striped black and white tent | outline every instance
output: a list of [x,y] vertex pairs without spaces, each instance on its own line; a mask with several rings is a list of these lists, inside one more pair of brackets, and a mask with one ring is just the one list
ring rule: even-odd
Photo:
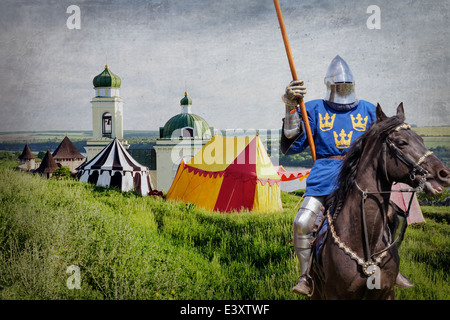
[[110,143],[104,149],[91,160],[78,168],[78,174],[80,181],[92,183],[98,186],[111,187],[116,187],[122,190],[123,192],[136,190],[144,196],[148,195],[152,191],[153,187],[151,181],[149,169],[136,161],[132,157],[124,148],[118,139],[116,138]]

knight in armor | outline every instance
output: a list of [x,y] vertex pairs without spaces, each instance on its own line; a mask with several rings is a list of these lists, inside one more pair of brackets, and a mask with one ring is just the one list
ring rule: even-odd
[[[321,218],[324,207],[325,198],[335,190],[342,160],[352,143],[366,131],[376,120],[376,107],[371,103],[364,100],[358,100],[355,93],[355,83],[353,75],[348,65],[338,54],[330,64],[324,80],[327,90],[325,99],[316,99],[305,103],[312,134],[314,139],[317,158],[306,181],[306,190],[303,202],[293,222],[293,244],[300,264],[301,274],[299,282],[292,290],[298,294],[311,295],[311,284],[307,274],[311,252],[311,243],[313,239],[313,227],[318,224],[315,219]],[[302,80],[290,82],[282,98],[285,104],[285,117],[283,121],[281,141],[281,151],[285,156],[302,152],[308,145],[307,137],[298,107],[298,100],[307,93]],[[401,287],[408,287],[412,286],[406,278],[399,273],[396,284]]]

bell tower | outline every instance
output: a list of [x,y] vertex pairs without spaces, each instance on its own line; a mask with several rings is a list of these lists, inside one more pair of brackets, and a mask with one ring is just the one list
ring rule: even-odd
[[85,148],[87,152],[87,161],[91,160],[99,152],[116,137],[122,144],[125,148],[129,147],[128,143],[123,138],[123,106],[124,102],[120,96],[121,79],[109,69],[107,64],[103,71],[93,79],[93,83],[95,94],[91,101],[92,109],[93,134],[92,139],[88,140]]

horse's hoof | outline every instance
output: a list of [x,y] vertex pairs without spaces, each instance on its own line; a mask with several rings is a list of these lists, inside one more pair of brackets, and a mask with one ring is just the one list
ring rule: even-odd
[[413,285],[406,276],[405,276],[399,272],[396,278],[395,285],[400,288],[408,289],[413,287]]

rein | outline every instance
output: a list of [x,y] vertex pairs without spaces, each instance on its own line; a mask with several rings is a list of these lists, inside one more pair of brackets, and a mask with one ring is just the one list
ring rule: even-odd
[[[330,214],[330,207],[327,211],[327,216],[331,233],[334,240],[340,248],[361,266],[365,275],[370,276],[374,274],[376,270],[374,267],[371,271],[367,270],[369,266],[378,266],[387,254],[389,249],[397,242],[400,236],[397,237],[394,241],[381,251],[371,254],[368,237],[365,210],[365,201],[369,194],[389,194],[393,192],[412,192],[406,213],[406,217],[408,217],[409,213],[415,193],[422,190],[426,180],[426,175],[428,171],[424,169],[421,165],[425,160],[429,156],[434,153],[429,150],[416,162],[402,152],[388,137],[390,133],[404,129],[410,129],[409,124],[402,124],[393,130],[387,135],[383,144],[382,154],[385,176],[388,182],[390,182],[387,171],[386,160],[386,146],[388,146],[395,156],[397,158],[405,164],[411,169],[410,178],[413,182],[417,173],[423,175],[419,182],[419,186],[415,188],[385,191],[380,191],[370,192],[366,190],[362,190],[355,180],[355,185],[361,194],[362,202],[362,216],[365,247],[365,254],[367,258],[367,261],[359,257],[356,253],[343,243],[337,235],[334,227],[332,218]],[[378,255],[378,256],[374,261],[372,258]],[[406,224],[406,219],[402,222]],[[333,214],[336,216],[337,212]]]
[[[407,218],[409,215],[410,210],[415,193],[421,189],[420,187],[418,188],[404,189],[387,191],[373,192],[363,191],[355,181],[356,186],[361,193],[362,197],[362,214],[364,231],[365,239],[366,253],[368,257],[369,261],[370,261],[372,257],[387,251],[398,241],[400,235],[388,246],[384,249],[376,253],[372,254],[370,252],[369,242],[368,240],[367,227],[365,217],[365,201],[369,194],[379,194],[397,192],[411,192],[412,194],[409,202],[408,207],[405,213],[405,218]],[[405,219],[403,223],[407,223]]]
[[360,258],[356,253],[343,243],[337,235],[334,227],[332,218],[328,209],[327,213],[327,217],[329,221],[329,226],[332,236],[334,240],[337,244],[340,249],[341,249],[360,265],[363,269],[364,274],[368,276],[372,275],[376,272],[375,268],[370,271],[368,269],[369,266],[375,266],[379,264],[386,255],[388,251],[384,251],[374,262],[370,257],[368,261],[364,261],[364,259]]

